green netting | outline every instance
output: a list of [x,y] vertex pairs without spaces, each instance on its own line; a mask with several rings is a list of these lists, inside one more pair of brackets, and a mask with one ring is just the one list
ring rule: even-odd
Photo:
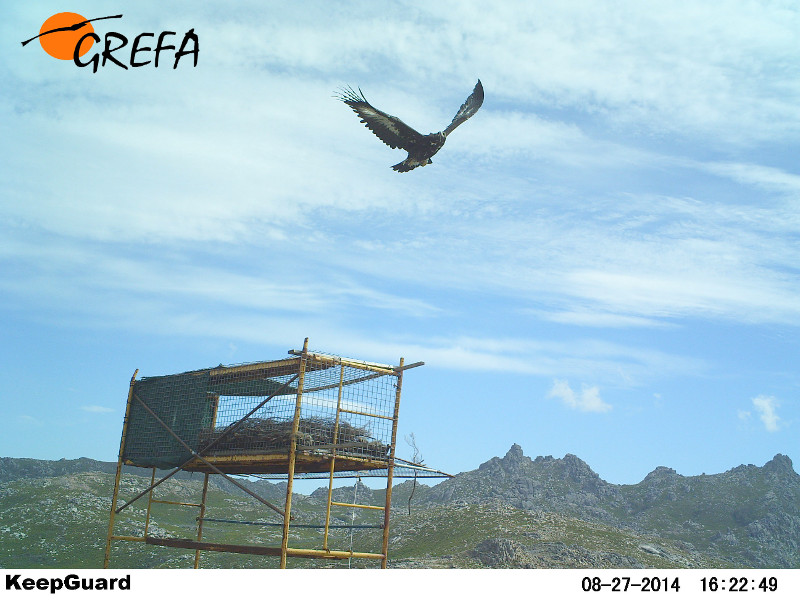
[[[263,380],[247,381],[232,381],[212,382],[209,388],[210,392],[218,394],[221,396],[268,396],[278,391],[281,387],[282,383],[268,379]],[[284,394],[291,394],[295,388],[290,388]]]
[[[225,429],[276,392],[280,392],[284,398],[292,398],[297,389],[290,385],[284,386],[286,378],[294,372],[291,366],[273,371],[268,375],[257,370],[238,372],[234,369],[216,368],[166,376],[148,377],[134,382],[131,406],[122,459],[141,467],[171,468],[181,465],[193,455],[145,408],[144,404],[191,448],[198,452],[223,433]],[[258,422],[268,408],[264,408],[245,424]],[[277,406],[285,404],[276,399]],[[230,411],[231,406],[237,407],[235,412]],[[242,448],[238,450],[253,450],[256,448]],[[291,419],[290,413],[285,419]]]
[[210,374],[209,370],[175,375],[145,378],[134,383],[132,400],[123,455],[123,459],[128,460],[139,466],[163,468],[177,467],[192,456],[142,405],[140,399],[189,446],[196,449],[201,430],[211,427],[214,408],[214,397],[208,393]]

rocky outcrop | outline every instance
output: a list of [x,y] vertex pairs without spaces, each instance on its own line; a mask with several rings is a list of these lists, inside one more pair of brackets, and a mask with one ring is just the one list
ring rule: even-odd
[[616,495],[616,487],[604,481],[583,460],[569,453],[562,460],[550,456],[531,459],[523,454],[522,448],[514,443],[503,458],[495,457],[481,464],[477,470],[459,474],[456,478],[436,485],[426,496],[426,502],[437,503],[456,501],[479,502],[498,498],[512,506],[528,510],[566,511],[570,514],[609,521],[614,518],[601,507],[603,501]]
[[498,501],[519,509],[550,512],[660,536],[687,544],[699,551],[749,567],[796,568],[800,565],[800,476],[794,471],[790,457],[779,454],[763,466],[743,465],[716,475],[684,476],[665,466],[657,467],[636,485],[614,485],[605,481],[577,456],[569,454],[560,459],[548,456],[529,459],[515,443],[502,458],[496,457],[485,462],[476,470],[463,473],[430,489],[425,496],[425,502],[431,504],[462,502],[475,503]]
[[516,541],[502,538],[490,538],[479,543],[470,555],[487,568],[525,568],[529,569],[542,568],[643,568],[642,563],[630,557],[613,552],[593,551],[578,545],[568,545],[562,542],[540,543],[527,547]]
[[61,459],[56,461],[27,458],[14,458],[0,457],[0,483],[20,479],[47,477],[52,477],[83,472],[97,472],[114,473],[116,469],[116,463],[99,461],[83,457],[76,459]]
[[519,543],[512,540],[500,538],[493,538],[484,540],[478,544],[472,552],[472,556],[484,565],[490,568],[536,568],[536,563],[532,555]]

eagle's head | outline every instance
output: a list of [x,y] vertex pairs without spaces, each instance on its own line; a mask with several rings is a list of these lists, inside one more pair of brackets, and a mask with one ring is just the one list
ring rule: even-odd
[[445,132],[438,132],[436,133],[432,133],[424,137],[429,147],[432,153],[436,153],[444,145],[446,138]]

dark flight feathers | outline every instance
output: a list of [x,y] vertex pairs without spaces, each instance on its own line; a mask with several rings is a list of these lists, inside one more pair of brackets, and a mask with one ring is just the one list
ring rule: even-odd
[[449,135],[454,129],[474,115],[482,105],[484,98],[484,91],[479,79],[477,84],[468,98],[461,106],[450,124],[444,131],[445,136]]
[[392,167],[395,171],[406,172],[420,166],[424,166],[431,163],[431,158],[443,145],[447,136],[456,128],[476,113],[483,103],[485,93],[479,79],[473,91],[461,106],[450,124],[443,131],[426,135],[421,134],[399,119],[376,108],[368,102],[359,87],[358,94],[350,87],[342,89],[337,97],[352,108],[366,126],[382,141],[390,147],[408,151],[408,158]]

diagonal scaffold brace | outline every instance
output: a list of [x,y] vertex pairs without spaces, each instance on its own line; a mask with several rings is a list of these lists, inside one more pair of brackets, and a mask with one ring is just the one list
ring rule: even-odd
[[270,502],[237,481],[206,460],[202,455],[235,431],[251,416],[273,398],[280,395],[292,383],[298,378],[299,374],[290,379],[248,413],[228,428],[217,438],[198,452],[193,449],[179,436],[142,400],[134,393],[133,398],[139,402],[142,406],[164,429],[192,454],[190,458],[158,481],[154,483],[139,494],[115,510],[117,514],[173,476],[194,460],[198,459],[216,473],[223,476],[227,480],[279,514],[285,517],[285,512]]

